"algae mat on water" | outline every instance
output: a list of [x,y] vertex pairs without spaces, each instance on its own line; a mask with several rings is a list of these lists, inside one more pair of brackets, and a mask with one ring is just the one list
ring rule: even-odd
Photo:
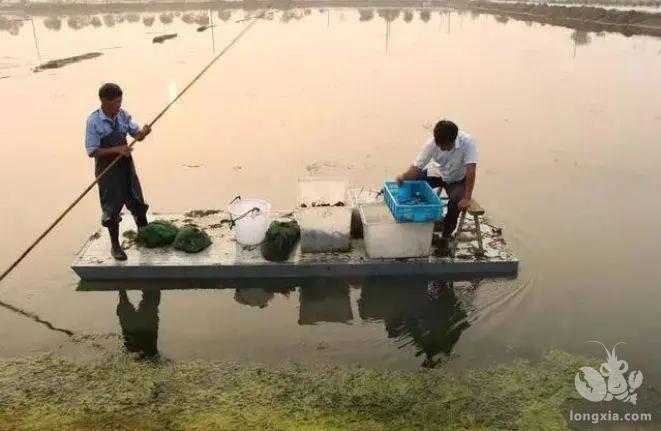
[[275,367],[208,362],[154,364],[137,362],[125,356],[112,356],[92,365],[76,363],[53,356],[4,361],[0,362],[0,422],[2,430],[28,430],[47,429],[70,430],[337,430],[478,429],[526,430],[530,429],[561,430],[567,428],[562,404],[577,397],[573,384],[573,375],[580,366],[597,362],[554,350],[538,363],[516,362],[489,369],[473,369],[457,374],[441,370],[391,371],[345,366],[314,366],[293,364]]
[[33,72],[37,73],[46,70],[60,68],[64,66],[86,60],[95,58],[104,54],[97,52],[91,52],[84,54],[70,57],[59,59],[52,60],[42,64],[34,68]]

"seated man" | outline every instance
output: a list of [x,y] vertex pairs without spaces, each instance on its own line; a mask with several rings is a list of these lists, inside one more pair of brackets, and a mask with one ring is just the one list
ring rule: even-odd
[[[476,175],[476,168],[478,159],[476,142],[472,136],[458,129],[457,125],[447,120],[440,120],[434,128],[433,135],[424,145],[416,161],[403,173],[397,177],[397,182],[401,184],[404,180],[426,180],[432,188],[444,188],[449,198],[447,212],[443,224],[441,248],[447,248],[448,242],[455,229],[460,211],[467,209],[471,204]],[[440,177],[434,177],[428,176],[427,166],[431,160],[437,163],[440,171]]]

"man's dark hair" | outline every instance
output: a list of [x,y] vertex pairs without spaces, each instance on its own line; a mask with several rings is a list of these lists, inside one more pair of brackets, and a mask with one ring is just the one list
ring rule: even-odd
[[113,83],[104,83],[100,88],[98,94],[100,99],[113,100],[123,95],[121,88],[117,84]]
[[456,138],[458,134],[458,126],[454,123],[448,120],[441,120],[435,125],[433,133],[435,141],[437,145],[448,144],[453,143]]

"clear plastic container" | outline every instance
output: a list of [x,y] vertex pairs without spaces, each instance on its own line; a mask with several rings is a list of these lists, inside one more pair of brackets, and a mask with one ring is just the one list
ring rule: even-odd
[[352,210],[351,219],[351,237],[355,239],[363,238],[363,228],[359,209],[359,205],[363,204],[384,202],[383,193],[378,190],[368,189],[364,188],[359,188],[349,189],[347,193],[349,205],[350,205]]
[[340,202],[345,204],[347,184],[346,180],[341,178],[300,178],[298,182],[298,206],[304,205],[307,207],[322,205],[335,205]]
[[342,252],[350,250],[350,228],[351,212],[349,208],[343,207],[318,207],[299,209],[296,213],[296,219],[299,224],[301,231],[301,253],[307,253]]
[[383,194],[380,190],[364,188],[353,188],[349,189],[347,193],[350,206],[358,208],[358,205],[363,204],[384,202]]
[[364,244],[369,258],[404,258],[423,257],[431,255],[434,223],[397,223],[386,204],[381,202],[373,204],[360,204],[359,208],[363,225]]

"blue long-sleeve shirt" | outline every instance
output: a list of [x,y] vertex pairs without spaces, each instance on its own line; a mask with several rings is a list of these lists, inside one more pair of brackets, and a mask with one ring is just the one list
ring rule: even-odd
[[141,128],[124,109],[120,109],[114,120],[109,117],[99,108],[90,114],[86,121],[85,147],[88,155],[90,156],[99,149],[100,145],[101,139],[115,130],[125,134],[127,133],[134,137],[138,134]]

